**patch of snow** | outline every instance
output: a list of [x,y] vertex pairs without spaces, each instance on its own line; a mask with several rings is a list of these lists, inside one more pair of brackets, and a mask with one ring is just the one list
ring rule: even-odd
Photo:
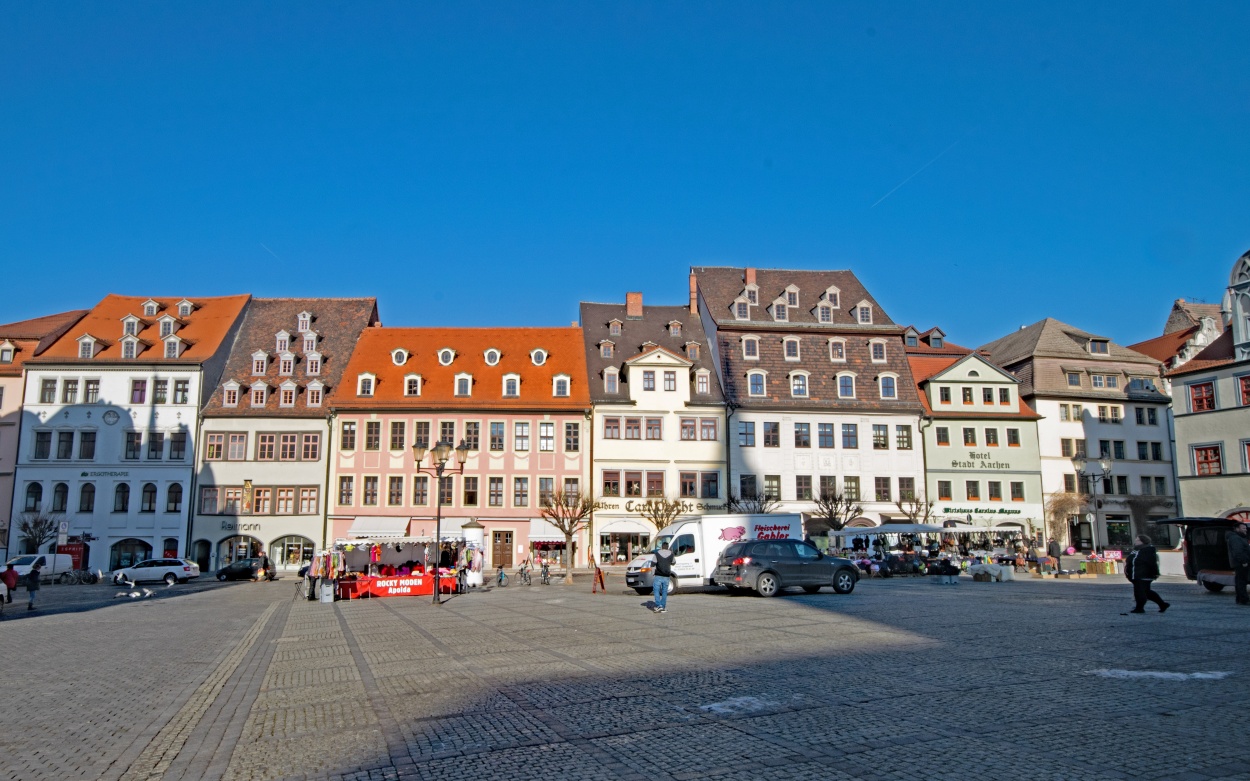
[[1221,680],[1227,677],[1232,673],[1219,671],[1186,673],[1159,671],[1112,669],[1089,670],[1089,674],[1097,675],[1101,677],[1125,679],[1135,679],[1146,678],[1175,681],[1194,680]]

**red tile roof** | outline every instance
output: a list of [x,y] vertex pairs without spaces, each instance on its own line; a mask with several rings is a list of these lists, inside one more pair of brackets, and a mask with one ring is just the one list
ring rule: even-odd
[[959,362],[965,356],[919,356],[909,355],[908,359],[925,415],[941,418],[979,418],[992,419],[1017,418],[1040,419],[1040,415],[1019,396],[1016,410],[1009,412],[990,413],[986,412],[948,411],[935,411],[931,406],[924,386],[927,381]]
[[11,362],[0,364],[0,376],[21,376],[23,364],[40,355],[76,322],[87,313],[87,310],[74,310],[12,323],[0,325],[0,343],[7,341],[13,345],[14,351]]
[[[516,410],[549,409],[559,410],[588,409],[590,402],[582,329],[575,327],[549,328],[402,328],[381,327],[364,329],[337,389],[332,390],[327,403],[335,409],[501,409]],[[363,373],[374,374],[377,383],[372,397],[357,396],[357,379]],[[471,374],[473,381],[471,397],[459,397],[454,394],[456,375]],[[508,374],[520,375],[520,395],[516,398],[503,396],[503,377]],[[568,375],[570,382],[569,397],[553,396],[553,379],[558,375]],[[422,376],[421,396],[405,396],[407,375]],[[448,366],[439,365],[438,353],[446,347],[455,351],[455,360]],[[547,352],[547,360],[540,366],[535,366],[530,354],[538,348]],[[493,348],[501,352],[497,365],[489,366],[485,359],[486,351]],[[403,348],[409,357],[399,366],[392,359],[393,351]]]
[[1158,337],[1131,345],[1128,348],[1153,358],[1165,364],[1178,355],[1190,337],[1199,330],[1200,326],[1194,326],[1189,328],[1168,333]]
[[[144,317],[143,304],[149,297],[110,295],[104,298],[36,360],[40,362],[106,362],[187,364],[205,361],[217,353],[239,319],[251,296],[245,295],[209,298],[186,297],[195,307],[187,318],[178,318],[177,303],[183,300],[182,296],[151,297],[161,306],[156,315]],[[175,333],[187,344],[178,358],[165,358],[158,319],[167,314],[177,318],[179,325]],[[137,335],[144,347],[135,360],[122,359],[123,317],[135,315],[140,321]],[[98,339],[96,356],[90,359],[79,358],[79,338],[88,334]]]
[[1235,354],[1233,348],[1233,335],[1231,329],[1225,329],[1221,334],[1193,358],[1180,366],[1164,373],[1168,378],[1218,368],[1236,363]]

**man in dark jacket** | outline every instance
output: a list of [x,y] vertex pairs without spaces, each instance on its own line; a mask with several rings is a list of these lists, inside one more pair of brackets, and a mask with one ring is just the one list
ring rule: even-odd
[[1246,524],[1240,524],[1233,529],[1227,531],[1225,536],[1230,564],[1234,572],[1234,581],[1237,604],[1250,605],[1250,599],[1247,595],[1247,582],[1250,575],[1250,544],[1246,540],[1247,528]]
[[1154,602],[1158,605],[1160,614],[1165,612],[1170,605],[1161,598],[1151,587],[1152,582],[1158,578],[1160,573],[1158,554],[1149,536],[1140,534],[1136,539],[1137,544],[1127,558],[1125,566],[1125,575],[1133,584],[1135,606],[1131,613],[1144,613],[1144,607],[1147,600]]
[[[1062,570],[1060,562],[1062,551],[1061,545],[1057,539],[1052,538],[1049,542],[1047,552],[1052,561],[1053,566],[1056,572]],[[1039,566],[1039,570],[1044,569]]]
[[40,588],[41,572],[41,566],[37,561],[28,573],[25,579],[25,583],[28,593],[28,610],[32,612],[35,608],[36,595]]
[[655,561],[653,575],[653,612],[666,613],[666,604],[670,578],[672,574],[672,565],[675,557],[667,541],[662,544],[660,549],[655,552]]

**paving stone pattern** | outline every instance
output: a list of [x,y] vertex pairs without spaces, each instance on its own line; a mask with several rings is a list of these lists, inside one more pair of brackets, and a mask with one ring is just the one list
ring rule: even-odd
[[[1250,721],[1245,719],[1250,611],[1180,580],[1157,586],[1174,607],[1166,614],[1122,615],[1131,605],[1130,588],[1121,578],[1092,581],[935,584],[919,579],[863,582],[850,596],[790,594],[770,601],[707,590],[673,595],[667,614],[652,614],[631,590],[592,596],[588,578],[574,586],[492,589],[452,598],[439,608],[419,598],[362,600],[328,605],[293,600],[289,583],[179,586],[137,603],[112,601],[110,588],[52,587],[40,594],[44,607],[32,614],[5,611],[0,637],[9,718],[0,734],[0,779],[222,779],[226,781],[424,779],[594,779],[666,781],[752,779],[956,779],[1013,777],[1042,779],[1250,779]],[[1175,680],[1105,677],[1104,670],[1229,673],[1226,678]]]

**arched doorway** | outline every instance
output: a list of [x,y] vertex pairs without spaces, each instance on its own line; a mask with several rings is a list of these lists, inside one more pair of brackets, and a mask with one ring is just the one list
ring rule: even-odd
[[137,563],[151,557],[152,547],[148,542],[133,538],[128,538],[115,543],[111,548],[109,569],[114,570],[132,566]]
[[275,539],[269,546],[269,556],[275,568],[282,568],[295,570],[311,562],[314,552],[314,545],[311,539],[296,534]]
[[194,542],[192,548],[192,557],[199,567],[202,575],[209,574],[211,562],[211,551],[212,547],[210,541],[202,539]]
[[217,560],[218,567],[223,567],[233,562],[241,559],[258,557],[262,548],[261,541],[257,538],[245,535],[237,535],[222,540],[218,545]]

